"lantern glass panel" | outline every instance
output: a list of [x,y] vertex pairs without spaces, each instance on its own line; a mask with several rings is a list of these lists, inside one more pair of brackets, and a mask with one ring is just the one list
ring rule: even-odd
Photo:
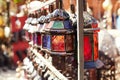
[[49,51],[51,48],[51,42],[50,35],[43,35],[42,42],[42,46],[43,48],[47,48]]
[[70,21],[71,20],[66,20],[62,23],[64,23],[65,29],[72,29],[72,25]]
[[[54,21],[50,21],[50,23],[49,22],[47,26],[45,26],[45,29],[50,29],[52,26],[53,25]],[[46,23],[47,24],[47,23]]]
[[53,29],[64,29],[64,26],[63,21],[54,21],[54,24],[52,26]]
[[84,36],[84,60],[87,61],[92,61],[92,41],[90,36]]
[[96,33],[93,34],[94,38],[94,60],[97,60],[98,58],[98,34]]
[[52,50],[55,51],[65,51],[65,41],[64,41],[65,39],[64,35],[52,35]]
[[37,36],[34,32],[33,34],[33,44],[36,44],[37,40]]
[[29,35],[28,31],[25,31],[25,35],[27,39],[29,39]]
[[66,35],[66,51],[72,51],[74,48],[73,39],[73,35]]
[[39,33],[37,33],[37,45],[41,45],[41,34]]
[[33,37],[32,33],[29,33],[29,39],[31,42]]

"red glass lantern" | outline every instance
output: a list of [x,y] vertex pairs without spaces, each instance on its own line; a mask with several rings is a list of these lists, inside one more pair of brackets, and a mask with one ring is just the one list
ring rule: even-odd
[[86,33],[85,31],[84,36],[84,58],[85,62],[88,61],[96,61],[98,58],[98,34],[96,33]]
[[91,68],[96,68],[96,63],[95,63],[98,59],[99,56],[97,55],[99,55],[98,50],[98,31],[101,29],[98,28],[98,24],[96,19],[89,14],[88,12],[84,12],[83,14],[84,20],[84,54],[85,68],[88,68],[86,69]]

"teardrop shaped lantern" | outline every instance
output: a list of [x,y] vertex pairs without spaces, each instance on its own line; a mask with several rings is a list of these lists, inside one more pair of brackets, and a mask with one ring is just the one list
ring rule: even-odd
[[42,48],[47,51],[51,53],[52,54],[61,54],[59,55],[65,54],[69,54],[73,53],[74,49],[75,51],[74,40],[75,42],[74,38],[75,40],[74,36],[75,37],[73,28],[71,23],[71,19],[70,21],[68,13],[61,9],[56,9],[52,14],[53,17],[49,19],[51,20],[47,26],[45,27],[43,27],[45,28],[41,31],[45,33],[42,35]]

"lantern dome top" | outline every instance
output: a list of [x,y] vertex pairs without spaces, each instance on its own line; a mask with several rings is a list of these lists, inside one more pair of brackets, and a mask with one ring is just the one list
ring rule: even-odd
[[63,19],[69,19],[71,17],[69,15],[65,10],[61,9],[58,9],[54,10],[52,14],[53,15],[53,19],[54,18],[60,19],[58,18]]
[[38,23],[38,22],[36,18],[32,18],[31,24],[33,24],[33,25]]
[[87,27],[92,24],[95,23],[97,24],[97,20],[91,15],[86,11],[83,12],[84,23],[84,27]]
[[53,14],[51,13],[50,13],[46,16],[45,21],[46,22],[50,22],[50,19],[53,18]]
[[39,23],[44,23],[45,21],[45,16],[43,15],[38,18]]

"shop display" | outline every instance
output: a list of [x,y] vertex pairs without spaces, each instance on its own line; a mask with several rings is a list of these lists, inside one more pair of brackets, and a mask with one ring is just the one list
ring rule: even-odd
[[[76,22],[71,20],[69,14],[63,9],[62,8],[62,0],[57,0],[59,5],[56,4],[56,8],[54,11],[49,9],[50,11],[50,14],[46,13],[49,12],[48,9],[43,6],[38,10],[33,11],[28,14],[28,18],[25,22],[25,24],[23,28],[28,34],[26,34],[27,38],[28,38],[27,41],[29,42],[29,46],[27,56],[24,60],[23,63],[25,63],[21,67],[25,72],[26,78],[36,80],[34,79],[47,80],[73,80],[73,79],[77,80],[77,57],[76,59],[77,53],[77,37],[76,26],[78,26],[73,24],[78,22]],[[84,11],[83,13],[84,23],[84,62],[85,63],[84,68],[87,69],[93,69],[97,68],[96,65],[97,64],[96,61],[99,60],[98,55],[98,34],[97,34],[100,29],[98,28],[96,19],[93,18],[88,12]]]

